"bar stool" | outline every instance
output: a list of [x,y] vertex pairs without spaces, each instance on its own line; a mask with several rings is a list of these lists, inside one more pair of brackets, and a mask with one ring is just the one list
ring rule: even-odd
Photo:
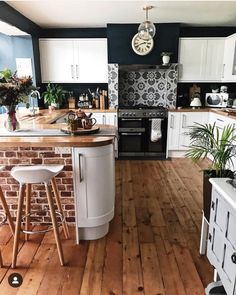
[[[55,175],[56,176],[63,170],[64,166],[62,165],[37,165],[33,166],[20,166],[12,168],[11,173],[12,177],[16,179],[20,184],[19,196],[17,213],[16,226],[14,240],[13,251],[12,264],[12,268],[16,268],[16,264],[18,249],[21,228],[22,214],[24,196],[26,197],[25,218],[25,235],[26,240],[28,240],[28,234],[33,233],[29,231],[29,225],[31,212],[30,207],[30,202],[31,188],[32,184],[40,183],[44,183],[51,217],[52,221],[52,228],[53,228],[59,257],[61,265],[64,266],[64,257],[63,253],[62,246],[59,234],[59,229],[56,217],[56,213],[53,200],[51,189],[49,185],[51,182],[59,214],[62,217],[61,222],[63,226],[64,233],[66,238],[69,238],[69,233],[67,225],[60,201],[58,190],[55,179]],[[41,233],[46,231],[40,231]]]
[[[8,208],[5,197],[4,196],[1,187],[0,188],[0,199],[3,209],[5,216],[5,217],[1,224],[0,225],[2,225],[8,220],[9,225],[12,233],[14,235],[15,228],[14,225],[13,221]],[[4,266],[3,265],[3,262],[1,252],[0,250],[0,267]],[[2,166],[0,166],[0,171],[1,171],[5,168]]]

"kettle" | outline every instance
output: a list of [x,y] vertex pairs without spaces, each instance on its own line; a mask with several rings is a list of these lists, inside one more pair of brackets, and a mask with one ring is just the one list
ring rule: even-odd
[[76,113],[78,125],[79,128],[83,128],[83,123],[82,123],[84,119],[89,119],[91,117],[92,113],[91,113],[87,116],[85,112],[80,109],[76,112]]
[[201,107],[202,105],[201,101],[199,97],[194,97],[191,102],[190,105],[192,108]]

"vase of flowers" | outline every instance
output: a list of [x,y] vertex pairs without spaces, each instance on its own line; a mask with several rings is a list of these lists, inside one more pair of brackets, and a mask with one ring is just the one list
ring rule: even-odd
[[10,69],[6,68],[2,71],[0,71],[0,106],[5,106],[7,109],[7,116],[6,120],[4,124],[5,128],[9,131],[13,131],[18,130],[20,126],[16,116],[16,106],[20,103],[26,103],[27,106],[29,106],[28,101],[28,96],[32,91],[36,89],[36,88],[33,84],[32,78],[30,76],[26,77],[20,77],[22,78],[17,77],[17,72],[13,73]]

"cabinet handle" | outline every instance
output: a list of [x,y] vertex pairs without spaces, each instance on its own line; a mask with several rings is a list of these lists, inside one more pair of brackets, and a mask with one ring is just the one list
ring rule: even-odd
[[114,115],[114,126],[117,126],[116,121],[117,123],[117,115]]
[[121,121],[142,121],[142,119],[140,118],[126,118],[128,119],[124,118],[121,118]]
[[83,181],[83,177],[81,163],[81,159],[83,156],[84,155],[79,153],[79,181],[82,182]]
[[223,64],[222,71],[222,78],[224,78],[225,66],[225,64]]
[[212,205],[211,206],[212,210],[215,210],[215,204],[212,200]]
[[232,262],[235,264],[236,264],[236,253],[233,253],[231,257]]
[[74,69],[73,71],[74,66],[72,64],[71,66],[71,76],[73,80],[74,78]]
[[216,120],[224,123],[224,120],[217,118]]
[[183,114],[182,117],[182,128],[186,128],[186,115]]
[[209,232],[208,238],[211,243],[212,237],[212,236]]
[[174,117],[175,116],[171,115],[170,128],[174,128]]
[[104,126],[105,124],[105,115],[102,115],[102,119]]
[[78,65],[76,65],[76,78],[78,79],[79,78],[79,74]]

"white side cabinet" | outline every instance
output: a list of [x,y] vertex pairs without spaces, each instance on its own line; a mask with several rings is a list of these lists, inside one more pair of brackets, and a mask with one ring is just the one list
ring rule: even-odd
[[224,43],[225,38],[180,38],[179,43],[179,62],[180,66],[179,71],[179,82],[198,82],[205,81],[214,82],[221,81],[223,73],[223,65]]
[[236,208],[235,189],[231,185],[226,183],[226,179],[211,179],[210,181],[213,185],[209,229],[209,233],[207,249],[207,256],[210,262],[214,267],[216,269],[227,295],[236,295],[236,234],[235,230],[236,218]]
[[115,172],[114,151],[113,144],[102,146],[103,147],[80,148],[72,148],[73,162],[74,184],[74,188],[76,212],[77,240],[77,244],[80,238],[82,240],[92,240],[100,238],[107,234],[109,227],[109,221],[113,218],[114,214],[115,190]]
[[42,82],[71,83],[108,83],[108,69],[107,46],[107,39],[103,38],[99,39],[92,39],[39,39],[40,58]]
[[190,137],[186,134],[189,130],[189,126],[193,126],[195,122],[203,124],[208,123],[208,112],[197,111],[197,112],[192,111],[190,112],[172,112],[170,111],[168,115],[168,122],[167,145],[167,155],[171,157],[182,157],[185,155],[185,151],[188,149],[190,142]]

